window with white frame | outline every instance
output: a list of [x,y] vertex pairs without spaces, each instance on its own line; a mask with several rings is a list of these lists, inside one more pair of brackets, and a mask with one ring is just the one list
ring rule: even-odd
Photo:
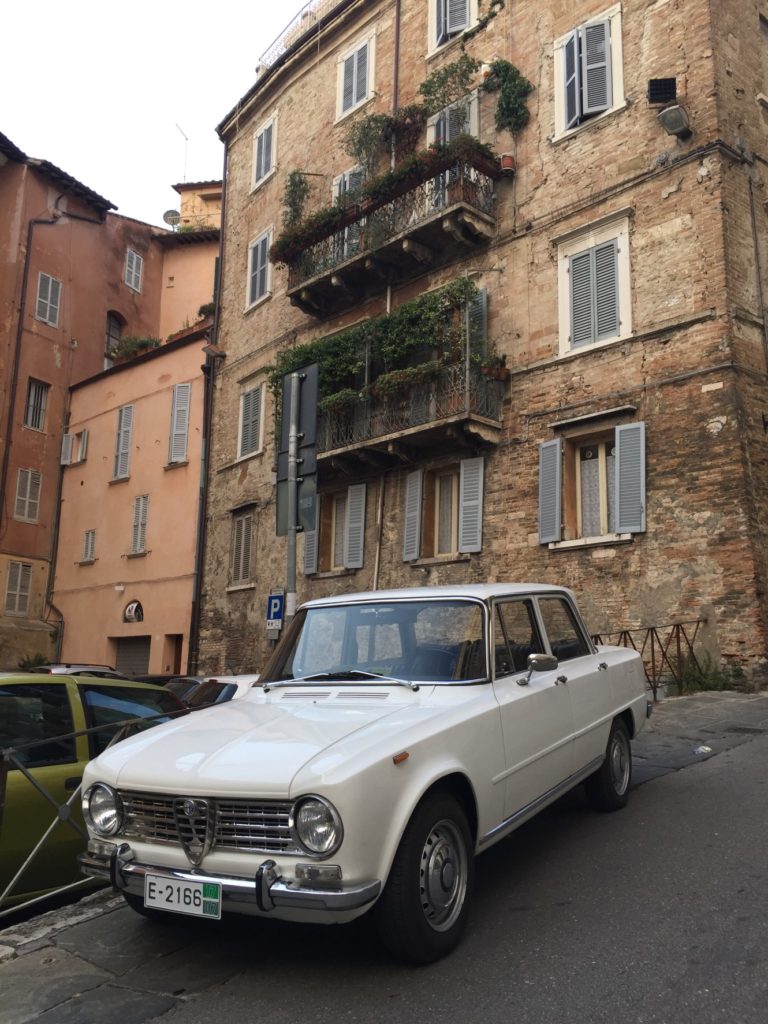
[[84,531],[83,545],[82,562],[91,562],[95,561],[95,554],[96,532],[95,528]]
[[240,396],[240,412],[238,458],[242,458],[259,452],[262,446],[263,409],[263,383],[247,388]]
[[645,531],[645,423],[637,422],[613,427],[585,429],[541,444],[539,449],[539,543],[555,544],[568,541],[610,539]]
[[444,108],[427,120],[427,143],[446,144],[462,134],[468,134],[477,137],[479,130],[479,118],[478,95],[476,90],[466,96]]
[[168,465],[186,462],[187,456],[188,433],[191,391],[191,383],[181,383],[174,386],[172,397],[171,418],[170,424]]
[[143,257],[129,247],[126,251],[125,272],[124,278],[126,285],[133,290],[139,292],[141,292],[143,272]]
[[558,245],[559,352],[561,356],[588,347],[626,337],[631,333],[629,238],[628,221],[624,218],[568,237]]
[[33,564],[11,560],[8,564],[8,572],[6,584],[5,613],[11,615],[26,615],[28,611]]
[[599,115],[619,108],[624,105],[621,5],[617,4],[555,41],[555,138]]
[[338,116],[341,117],[362,104],[373,94],[374,68],[374,45],[375,37],[372,35],[363,42],[355,45],[354,49],[347,51],[339,61],[338,106]]
[[130,463],[133,420],[133,405],[125,405],[118,410],[118,416],[113,473],[113,479],[123,479],[128,477],[130,473]]
[[366,493],[366,484],[354,484],[342,490],[322,495],[318,500],[317,529],[305,532],[304,565],[305,575],[336,570],[359,568],[363,567],[364,551]]
[[403,561],[409,561],[421,558],[451,557],[464,553],[477,552],[482,549],[483,480],[484,468],[483,458],[473,458],[432,470],[417,469],[406,475],[403,544]]
[[89,431],[84,427],[81,431],[65,433],[62,438],[60,465],[70,465],[86,461]]
[[21,521],[33,523],[38,521],[41,484],[41,474],[38,470],[21,468],[18,471],[15,503],[14,510],[14,518]]
[[36,319],[54,327],[58,327],[61,296],[61,282],[48,274],[40,272],[38,278],[38,287],[36,305]]
[[270,294],[270,276],[269,251],[271,240],[271,228],[250,243],[248,251],[248,274],[247,307],[252,306]]
[[460,35],[468,28],[476,23],[478,14],[478,5],[477,0],[430,0],[429,22],[430,26],[430,50],[436,49]]
[[24,425],[36,430],[43,431],[45,427],[45,416],[50,386],[46,383],[40,381],[33,378],[29,378],[24,419]]
[[236,585],[247,584],[251,579],[251,560],[253,525],[253,511],[239,512],[233,516],[232,531],[231,584]]
[[141,554],[146,553],[146,534],[148,517],[149,495],[139,495],[134,498],[133,511],[133,518],[130,554]]
[[258,187],[275,169],[275,156],[277,117],[273,117],[258,129],[254,137],[253,170],[253,188]]
[[[349,170],[334,178],[332,186],[333,201],[343,206],[347,200],[351,201],[352,197],[360,190],[365,178],[365,174],[361,168],[357,167]],[[338,232],[335,239],[337,251],[336,255],[337,259],[346,259],[359,253],[361,233],[361,228],[365,222],[364,217]]]

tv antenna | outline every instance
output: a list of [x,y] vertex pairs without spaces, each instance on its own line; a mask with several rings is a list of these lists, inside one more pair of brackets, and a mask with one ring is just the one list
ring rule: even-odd
[[177,122],[176,127],[184,139],[185,140],[184,155],[184,162],[182,182],[186,181],[187,160],[188,138]]

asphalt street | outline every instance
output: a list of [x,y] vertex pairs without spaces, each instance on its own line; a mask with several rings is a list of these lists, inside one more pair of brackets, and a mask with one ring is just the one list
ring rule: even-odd
[[0,1024],[208,1024],[212,1021],[263,1019],[271,1024],[434,1021],[533,1024],[619,1022],[633,1024],[763,1024],[768,996],[766,839],[768,831],[768,695],[712,694],[663,701],[635,746],[634,791],[627,809],[611,816],[592,813],[578,789],[479,858],[472,916],[463,944],[445,961],[420,969],[402,967],[387,958],[365,920],[342,928],[312,927],[241,918],[219,924],[182,920],[160,925],[143,920],[106,891],[66,908],[0,931]]

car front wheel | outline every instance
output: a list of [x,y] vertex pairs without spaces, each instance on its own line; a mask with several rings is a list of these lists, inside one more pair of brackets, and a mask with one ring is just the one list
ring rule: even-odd
[[606,748],[606,756],[600,768],[585,781],[586,796],[595,810],[609,812],[623,808],[628,802],[632,771],[631,743],[628,730],[623,720],[614,719]]
[[424,799],[414,813],[401,839],[385,889],[374,910],[377,928],[384,944],[396,958],[411,963],[430,963],[447,954],[458,944],[465,926],[474,874],[473,845],[466,816],[458,802],[448,794],[435,794]]

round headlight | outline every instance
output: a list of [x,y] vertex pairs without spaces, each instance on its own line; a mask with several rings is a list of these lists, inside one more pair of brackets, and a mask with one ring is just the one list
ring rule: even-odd
[[83,799],[83,814],[87,824],[100,836],[111,836],[118,832],[123,822],[123,812],[122,803],[119,796],[112,788],[105,784],[98,783],[89,788]]
[[323,856],[331,855],[339,846],[343,836],[341,821],[334,807],[322,798],[312,796],[303,798],[294,807],[294,825],[296,836],[303,847],[311,854]]

